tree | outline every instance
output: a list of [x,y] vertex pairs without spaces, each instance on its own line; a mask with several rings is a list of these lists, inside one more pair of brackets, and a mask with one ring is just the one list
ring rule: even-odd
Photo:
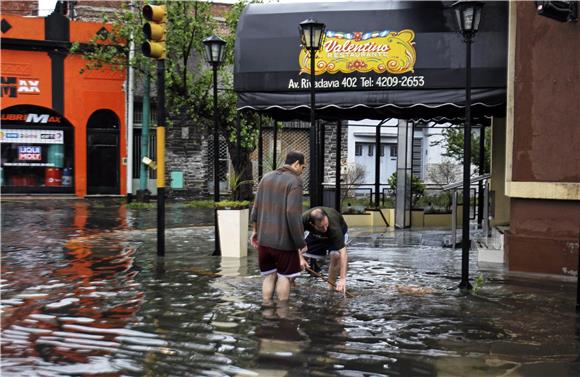
[[354,196],[354,191],[359,184],[364,182],[366,175],[366,171],[365,167],[359,164],[353,163],[347,166],[346,170],[346,174],[343,176],[342,195],[341,201],[343,201],[347,198]]
[[[443,156],[449,157],[463,164],[463,155],[464,145],[463,128],[452,127],[442,131],[444,138],[440,140],[432,142],[431,145],[437,145],[442,144],[446,151]],[[486,132],[485,137],[484,167],[483,171],[480,166],[480,138],[479,133],[472,133],[471,158],[471,162],[477,169],[479,175],[490,171],[491,138],[490,132]]]
[[439,164],[434,164],[428,168],[427,175],[429,180],[434,183],[442,187],[443,186],[456,182],[458,182],[461,178],[461,167],[457,164],[453,163],[450,159],[445,159]]
[[[203,61],[203,39],[212,34],[217,34],[218,27],[211,13],[212,4],[204,1],[165,1],[157,4],[164,4],[167,8],[168,28],[167,26],[166,92],[168,127],[184,118],[199,128],[197,131],[208,130],[213,124],[212,70]],[[257,140],[258,114],[246,112],[238,114],[236,108],[236,96],[233,90],[233,76],[231,68],[237,23],[241,13],[248,1],[239,1],[226,15],[226,23],[229,33],[225,32],[224,39],[228,42],[226,46],[226,61],[219,70],[218,110],[220,133],[226,141],[236,174],[242,182],[252,181],[250,154],[256,148]],[[77,45],[73,46],[73,52],[82,53],[87,62],[83,69],[97,69],[106,65],[114,69],[124,69],[130,64],[141,74],[155,78],[154,62],[137,52],[133,60],[129,61],[129,41],[133,41],[137,49],[143,41],[142,26],[144,22],[140,10],[144,3],[138,2],[135,10],[128,3],[112,16],[103,16],[103,22],[107,29],[95,37],[88,48]],[[244,184],[237,187],[235,197],[245,199],[252,196],[252,184]],[[237,128],[237,116],[241,125],[240,142],[240,154],[236,153],[238,143]]]
[[[420,178],[413,175],[411,177],[411,208],[414,208],[418,201],[424,196],[425,190],[425,185]],[[389,187],[396,197],[397,179],[397,172],[395,172],[388,178],[388,182]]]
[[[461,179],[461,173],[462,169],[459,165],[454,163],[449,159],[445,159],[439,164],[435,164],[429,167],[427,173],[429,180],[438,185],[442,188],[443,186],[460,181]],[[453,197],[450,191],[440,193],[445,198],[445,206],[448,211]]]

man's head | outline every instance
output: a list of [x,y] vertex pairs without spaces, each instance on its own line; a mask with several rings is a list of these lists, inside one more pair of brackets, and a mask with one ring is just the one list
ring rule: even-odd
[[317,208],[312,210],[310,214],[310,218],[309,223],[319,232],[324,234],[328,230],[329,224],[328,216],[326,214],[321,208]]
[[286,165],[290,166],[293,170],[300,174],[304,171],[305,167],[305,158],[303,153],[296,151],[289,151],[286,156],[285,165]]

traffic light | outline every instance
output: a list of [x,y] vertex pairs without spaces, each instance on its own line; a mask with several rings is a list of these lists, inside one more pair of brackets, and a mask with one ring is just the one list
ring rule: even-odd
[[165,5],[145,5],[142,9],[143,16],[148,21],[143,26],[143,30],[146,40],[142,45],[142,51],[145,56],[156,59],[161,60],[166,58],[166,14],[167,14]]

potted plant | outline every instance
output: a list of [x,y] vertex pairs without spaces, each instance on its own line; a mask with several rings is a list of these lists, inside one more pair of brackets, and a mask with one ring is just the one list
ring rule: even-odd
[[239,258],[247,256],[247,243],[249,224],[249,209],[250,201],[233,200],[236,196],[236,192],[241,185],[246,184],[253,184],[253,181],[242,181],[239,176],[233,173],[228,178],[232,192],[230,200],[221,201],[216,203],[216,207],[220,240],[221,256]]

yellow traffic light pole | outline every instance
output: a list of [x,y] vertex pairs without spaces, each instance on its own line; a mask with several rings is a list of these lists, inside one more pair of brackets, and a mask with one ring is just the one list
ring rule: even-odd
[[167,11],[165,6],[150,5],[146,5],[142,8],[143,16],[148,22],[143,25],[143,29],[146,39],[142,46],[142,52],[147,57],[153,58],[157,60],[157,100],[158,104],[157,115],[157,157],[156,155],[157,170],[157,256],[165,256],[165,128],[166,120],[165,97],[165,82],[166,34]]

